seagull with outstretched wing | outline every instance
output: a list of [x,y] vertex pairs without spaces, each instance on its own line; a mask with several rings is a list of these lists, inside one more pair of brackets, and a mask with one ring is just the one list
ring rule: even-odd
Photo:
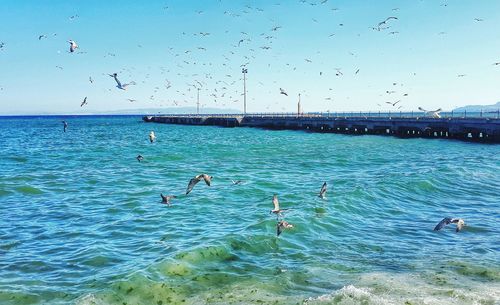
[[210,186],[211,184],[211,180],[213,177],[206,174],[201,174],[196,176],[190,180],[188,186],[187,185],[186,195],[188,195],[192,190],[197,183],[203,180],[204,180],[207,185]]
[[109,74],[110,77],[113,77],[117,84],[117,88],[122,90],[126,90],[128,86],[132,85],[136,85],[137,84],[133,81],[129,83],[125,84],[123,84],[119,81],[117,77],[117,73],[112,73],[114,74]]
[[436,110],[432,111],[430,111],[426,110],[421,107],[418,107],[418,109],[426,113],[424,114],[427,116],[429,116],[435,118],[441,118],[441,117],[439,113],[443,110],[440,108]]
[[433,230],[435,231],[439,231],[440,230],[446,226],[453,223],[456,224],[456,232],[458,232],[463,229],[464,226],[466,225],[463,219],[458,218],[454,218],[446,217],[444,219],[439,222]]

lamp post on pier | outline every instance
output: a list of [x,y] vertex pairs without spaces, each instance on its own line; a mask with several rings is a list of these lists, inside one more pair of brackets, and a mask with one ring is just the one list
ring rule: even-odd
[[246,68],[243,68],[242,71],[244,79],[244,91],[243,93],[244,97],[244,115],[246,115],[246,75],[248,71]]
[[199,116],[199,96],[200,88],[197,88],[197,113]]

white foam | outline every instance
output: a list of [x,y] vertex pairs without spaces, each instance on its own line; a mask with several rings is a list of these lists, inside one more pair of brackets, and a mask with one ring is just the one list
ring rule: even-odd
[[98,298],[93,294],[88,294],[81,297],[76,300],[75,305],[109,305],[106,303],[102,300]]
[[500,304],[500,283],[489,283],[469,282],[465,283],[459,287],[453,285],[439,286],[428,282],[416,275],[392,275],[377,273],[362,276],[356,286],[352,285],[348,285],[334,292],[316,297],[307,299],[304,303],[309,305],[318,304],[337,304],[342,305],[361,304],[372,305],[386,304],[390,305],[395,304],[409,304],[442,305],[440,304],[469,305]]

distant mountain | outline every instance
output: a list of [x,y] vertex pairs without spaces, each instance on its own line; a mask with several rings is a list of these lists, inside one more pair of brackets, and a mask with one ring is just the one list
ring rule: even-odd
[[500,110],[500,102],[495,103],[497,104],[491,105],[469,105],[457,108],[452,111],[459,112],[465,112],[463,111],[472,112],[477,112],[484,111],[482,112],[492,111],[496,111]]

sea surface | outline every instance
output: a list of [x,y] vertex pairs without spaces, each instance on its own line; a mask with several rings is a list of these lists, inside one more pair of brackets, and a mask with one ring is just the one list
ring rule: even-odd
[[[406,139],[378,136],[357,136],[257,129],[167,125],[141,122],[141,117],[34,117],[32,118],[0,118],[0,304],[329,304],[500,304],[500,146],[446,140]],[[270,214],[273,193],[278,195],[285,217],[294,227],[276,237],[276,217]],[[458,234],[451,225],[438,233],[432,229],[444,216],[463,218],[468,226]],[[200,172],[215,176],[210,187],[200,182],[188,196],[184,195],[189,180]],[[161,204],[160,193],[178,196],[170,207]],[[329,187],[325,201],[316,196],[325,180]],[[157,134],[157,142],[150,144],[147,136],[152,129]],[[63,132],[62,119],[69,123],[67,133]],[[142,163],[134,158],[139,154],[145,157]],[[231,180],[242,180],[243,184],[233,185]]]

